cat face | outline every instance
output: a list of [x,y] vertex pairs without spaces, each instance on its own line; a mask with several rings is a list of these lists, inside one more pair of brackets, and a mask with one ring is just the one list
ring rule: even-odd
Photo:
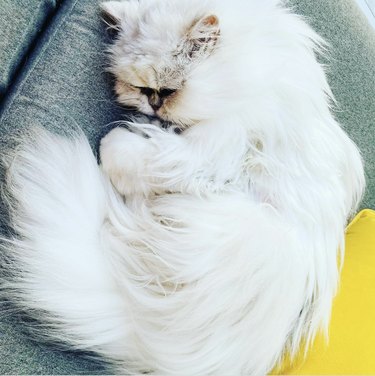
[[199,90],[195,74],[200,65],[214,53],[218,43],[220,35],[219,20],[217,16],[188,6],[184,9],[182,1],[177,8],[175,2],[167,1],[145,1],[132,0],[128,1],[110,1],[102,4],[103,11],[114,21],[114,26],[119,32],[117,39],[111,49],[111,71],[114,75],[116,80],[115,89],[120,103],[126,106],[135,107],[138,111],[184,126],[189,126],[201,120],[202,114],[194,110],[194,103],[191,99],[204,101],[205,94],[204,90]]

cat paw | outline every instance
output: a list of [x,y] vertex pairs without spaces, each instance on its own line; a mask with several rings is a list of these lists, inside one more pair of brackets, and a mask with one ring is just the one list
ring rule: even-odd
[[147,156],[149,155],[151,146],[146,139],[123,128],[117,127],[110,132],[101,140],[100,149],[100,154],[102,170],[107,174],[116,190],[123,196],[127,196],[135,194],[139,194],[148,195],[149,189],[146,179],[144,170],[147,162]]

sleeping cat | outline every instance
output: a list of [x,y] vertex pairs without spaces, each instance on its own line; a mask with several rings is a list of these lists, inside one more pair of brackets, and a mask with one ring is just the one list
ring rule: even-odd
[[358,205],[364,186],[362,161],[357,149],[333,118],[330,110],[332,95],[323,70],[315,55],[325,49],[325,43],[299,16],[295,15],[279,0],[131,0],[104,2],[103,9],[115,24],[119,34],[110,49],[111,71],[115,77],[118,102],[179,128],[180,134],[149,123],[132,122],[111,131],[100,143],[101,169],[98,165],[83,135],[67,138],[32,129],[9,167],[7,185],[12,198],[11,217],[15,231],[20,235],[7,245],[9,276],[3,282],[9,298],[48,324],[48,337],[66,342],[73,348],[93,351],[114,363],[115,372],[152,372],[165,375],[265,375],[287,354],[293,356],[304,341],[308,345],[320,328],[326,329],[339,276],[338,255],[344,256],[344,226]]

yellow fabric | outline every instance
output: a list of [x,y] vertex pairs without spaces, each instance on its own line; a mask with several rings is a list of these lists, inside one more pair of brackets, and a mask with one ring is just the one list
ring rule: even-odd
[[[359,213],[348,227],[346,235],[346,251],[339,292],[334,302],[329,332],[329,341],[328,346],[323,336],[318,336],[312,348],[309,352],[305,362],[297,360],[293,366],[281,372],[286,375],[375,375],[375,211],[369,210],[364,210]],[[304,358],[301,354],[300,359]]]

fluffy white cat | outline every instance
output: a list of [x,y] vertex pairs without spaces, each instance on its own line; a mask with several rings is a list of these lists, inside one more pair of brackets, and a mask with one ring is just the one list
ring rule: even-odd
[[322,67],[316,60],[316,53],[324,49],[324,42],[299,16],[295,15],[279,0],[132,0],[105,2],[102,8],[116,24],[119,34],[111,50],[111,69],[116,78],[116,90],[120,102],[179,127],[181,135],[150,124],[129,123],[128,128],[114,128],[101,142],[101,170],[97,163],[84,136],[65,138],[34,129],[19,148],[8,168],[7,178],[12,224],[18,235],[7,246],[8,272],[2,283],[8,297],[46,324],[48,337],[68,342],[74,348],[94,351],[112,361],[120,372],[152,371],[165,375],[260,375],[269,372],[285,354],[294,354],[303,341],[310,342],[320,328],[326,329],[339,277],[338,260],[344,249],[344,230],[348,219],[356,208],[364,187],[363,166],[358,150],[334,119],[330,110],[332,95]]

